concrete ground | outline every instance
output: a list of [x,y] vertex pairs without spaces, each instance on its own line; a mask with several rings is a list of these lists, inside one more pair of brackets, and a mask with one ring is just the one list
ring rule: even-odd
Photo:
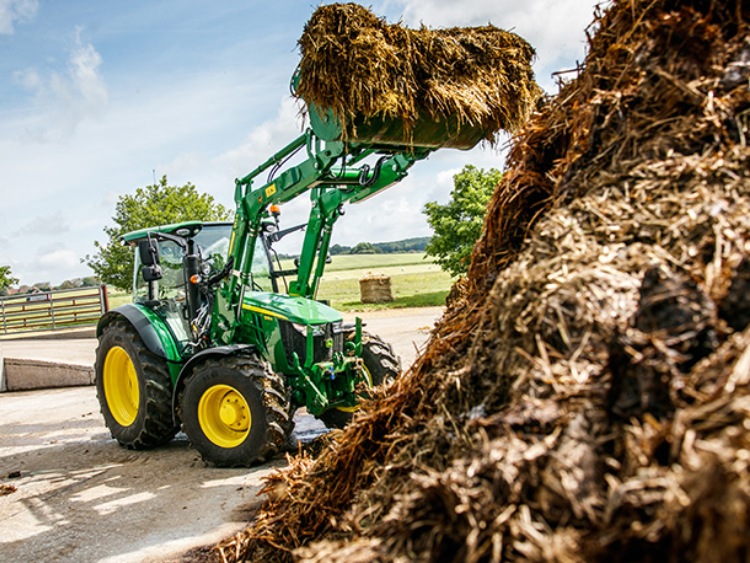
[[[38,561],[174,561],[190,549],[212,544],[244,528],[261,499],[257,496],[265,476],[286,463],[283,456],[253,469],[218,469],[205,466],[182,433],[166,447],[139,452],[122,449],[110,436],[101,417],[94,387],[86,386],[0,393],[0,521],[4,533],[0,535],[0,560],[6,562]],[[442,308],[430,308],[367,313],[362,315],[369,331],[392,343],[405,368],[416,358]],[[43,363],[31,371],[46,372],[50,364],[91,369],[97,342],[91,338],[71,340],[0,340],[0,358]],[[296,416],[296,437],[304,441],[325,431],[322,425],[303,411]]]

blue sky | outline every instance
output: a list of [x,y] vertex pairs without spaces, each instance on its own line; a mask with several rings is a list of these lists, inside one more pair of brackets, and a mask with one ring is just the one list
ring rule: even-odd
[[[106,241],[103,228],[111,223],[117,198],[166,174],[171,185],[190,182],[231,208],[234,181],[293,139],[303,127],[287,85],[299,59],[296,42],[318,2],[214,0],[0,0],[0,265],[9,265],[23,285],[46,281],[57,284],[66,279],[92,275],[81,259],[94,252],[94,240]],[[536,48],[538,56],[534,66],[538,81],[550,93],[557,91],[550,73],[572,67],[584,57],[584,29],[591,22],[594,0],[374,0],[362,3],[392,22],[435,27],[493,24],[520,34]],[[407,180],[361,205],[350,206],[334,232],[334,242],[351,245],[364,240],[378,242],[431,234],[421,210],[427,201],[447,201],[454,176],[466,163],[502,169],[504,156],[497,149],[479,148],[470,151],[442,150],[415,166]],[[286,226],[304,221],[309,204],[305,198],[286,204],[282,217]]]

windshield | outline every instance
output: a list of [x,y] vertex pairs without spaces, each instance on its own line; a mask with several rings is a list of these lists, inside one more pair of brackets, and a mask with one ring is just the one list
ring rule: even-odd
[[198,246],[200,254],[204,262],[210,262],[213,269],[218,270],[222,269],[226,263],[231,235],[232,225],[206,225],[194,238]]

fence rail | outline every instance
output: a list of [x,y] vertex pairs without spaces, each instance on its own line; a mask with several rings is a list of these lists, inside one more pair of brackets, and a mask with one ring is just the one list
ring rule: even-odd
[[2,334],[9,334],[84,326],[95,324],[103,313],[109,309],[106,284],[96,287],[52,291],[4,297],[0,297],[0,312],[2,323]]

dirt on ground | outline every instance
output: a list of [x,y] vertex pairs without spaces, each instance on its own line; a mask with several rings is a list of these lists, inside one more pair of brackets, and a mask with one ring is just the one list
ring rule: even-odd
[[[94,387],[74,387],[0,394],[0,520],[3,529],[0,546],[3,561],[180,561],[189,550],[212,544],[243,529],[262,499],[257,496],[264,477],[287,463],[283,456],[251,469],[219,469],[206,466],[182,432],[167,446],[149,451],[130,451],[117,446],[102,421]],[[405,368],[413,361],[442,311],[441,307],[364,314],[368,330],[391,341]],[[93,338],[74,341],[32,340],[0,342],[4,356],[50,359],[84,363],[92,361],[96,343]],[[302,410],[296,416],[295,439],[305,442],[326,431],[323,425]]]

